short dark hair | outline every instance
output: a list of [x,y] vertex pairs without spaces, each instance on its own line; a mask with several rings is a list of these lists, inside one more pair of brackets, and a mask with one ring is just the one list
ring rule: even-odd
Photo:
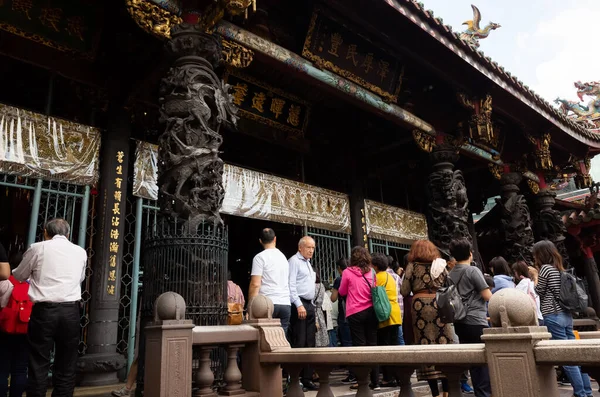
[[265,228],[261,231],[260,236],[260,241],[264,244],[268,244],[273,242],[276,236],[274,230],[270,228]]
[[451,256],[454,257],[457,262],[465,261],[468,260],[472,252],[472,247],[470,241],[466,238],[459,238],[451,241],[449,248]]
[[345,258],[341,258],[336,261],[336,265],[339,269],[343,271],[344,270],[348,267],[348,260]]
[[68,237],[70,233],[70,227],[69,223],[65,220],[61,218],[56,218],[47,222],[45,226],[45,230],[48,236],[51,238],[58,235]]
[[519,262],[515,262],[512,266],[512,270],[518,280],[520,277],[525,278],[531,278],[529,274],[529,268],[526,262],[522,261],[517,261]]
[[499,257],[495,257],[490,261],[489,266],[493,270],[493,274],[496,275],[505,275],[509,276],[511,272],[509,266],[507,262],[502,256],[497,256]]
[[380,253],[374,253],[371,257],[371,262],[375,267],[378,271],[383,271],[387,270],[388,266],[388,259],[384,254]]

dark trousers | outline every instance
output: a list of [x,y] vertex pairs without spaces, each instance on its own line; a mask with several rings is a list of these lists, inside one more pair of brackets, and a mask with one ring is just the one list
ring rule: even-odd
[[46,303],[36,303],[33,308],[28,327],[29,357],[29,372],[27,388],[27,397],[46,397],[48,374],[50,367],[50,356],[53,346],[55,349],[55,354],[53,370],[53,397],[72,397],[74,392],[76,371],[76,364],[78,357],[78,347],[80,335],[80,312],[78,301],[60,304]]
[[[489,371],[488,366],[477,366],[470,368],[471,377],[474,390],[475,397],[491,397],[491,389]],[[481,336],[484,330],[488,326],[478,325],[466,325],[468,324],[455,323],[454,325],[456,334],[459,338],[460,344],[466,344],[481,343]]]
[[283,305],[275,304],[273,313],[272,317],[280,319],[281,325],[287,337],[287,334],[290,322],[291,312],[291,305]]
[[[398,337],[399,325],[393,325],[377,329],[377,346],[391,346],[398,345]],[[394,380],[395,376],[391,367],[387,366],[382,366],[381,371],[383,374],[383,380],[387,382]]]
[[[440,395],[438,383],[438,379],[431,379],[427,381],[431,390],[431,393],[433,397],[438,396]],[[443,378],[441,379],[442,385],[442,391],[445,392],[449,392],[449,386],[447,378]]]
[[[306,311],[306,317],[303,321],[298,318],[298,312],[296,307],[292,304],[290,328],[290,336],[291,346],[295,348],[314,347],[316,346],[316,327],[315,308],[310,301],[302,299],[302,303]],[[307,365],[303,370],[301,374],[302,382],[312,382],[312,369]]]
[[[373,307],[372,307],[357,313],[353,314],[347,318],[351,333],[353,346],[377,346],[377,335],[378,321]],[[371,382],[374,386],[379,384],[379,378],[378,380],[379,371],[378,366],[374,366],[371,371]]]
[[10,375],[10,390],[9,397],[21,397],[26,390],[27,380],[28,350],[27,335],[11,334],[0,333],[0,397],[6,397],[9,391],[8,380]]
[[351,334],[348,322],[347,322],[345,318],[343,322],[338,321],[338,336],[342,347],[348,347],[352,346],[352,341]]

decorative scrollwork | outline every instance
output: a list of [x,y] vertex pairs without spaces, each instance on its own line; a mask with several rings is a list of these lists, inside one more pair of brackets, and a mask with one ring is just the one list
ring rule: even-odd
[[535,148],[535,155],[536,167],[541,170],[553,170],[553,163],[551,157],[550,145],[551,141],[551,137],[550,133],[546,132],[539,139],[532,136],[526,133],[526,137]]
[[413,130],[413,137],[420,149],[430,154],[435,146],[435,138],[432,136],[417,129]]
[[538,194],[540,190],[539,184],[536,182],[532,180],[528,180],[527,183],[530,189],[533,194]]
[[126,0],[127,10],[138,26],[145,30],[147,32],[161,38],[171,38],[171,28],[183,22],[182,19],[157,5],[145,0]]
[[499,149],[500,143],[500,130],[494,127],[492,120],[492,96],[488,94],[483,99],[471,98],[463,93],[458,93],[457,96],[459,102],[473,113],[468,123],[468,128],[469,134],[474,143],[486,148]]
[[249,66],[253,60],[254,52],[251,50],[241,45],[231,41],[223,39],[222,42],[222,50],[223,62],[233,67],[238,68],[245,68]]

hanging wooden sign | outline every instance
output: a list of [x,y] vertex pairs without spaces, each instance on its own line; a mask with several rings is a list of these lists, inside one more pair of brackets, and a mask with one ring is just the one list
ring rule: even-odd
[[370,90],[391,102],[397,102],[397,97],[401,87],[403,68],[398,59],[386,51],[379,48],[366,38],[360,35],[353,29],[341,22],[321,8],[317,7],[313,14],[305,42],[302,55],[306,58],[316,63],[318,67],[329,70],[354,82]]
[[294,96],[279,89],[270,86],[251,77],[229,71],[224,76],[225,82],[231,86],[230,91],[233,97],[233,102],[238,108],[241,116],[270,126],[288,132],[291,139],[303,138],[310,116],[310,104]]

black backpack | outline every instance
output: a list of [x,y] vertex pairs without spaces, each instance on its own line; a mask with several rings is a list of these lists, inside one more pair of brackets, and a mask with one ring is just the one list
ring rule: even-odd
[[568,312],[583,312],[588,306],[588,296],[585,290],[582,280],[574,275],[571,270],[569,270],[560,272],[560,283],[559,302],[561,307]]
[[436,301],[438,308],[438,312],[440,319],[443,323],[453,323],[465,319],[467,315],[467,309],[462,297],[458,289],[458,285],[468,269],[465,269],[455,284],[448,274],[445,285],[436,292]]

